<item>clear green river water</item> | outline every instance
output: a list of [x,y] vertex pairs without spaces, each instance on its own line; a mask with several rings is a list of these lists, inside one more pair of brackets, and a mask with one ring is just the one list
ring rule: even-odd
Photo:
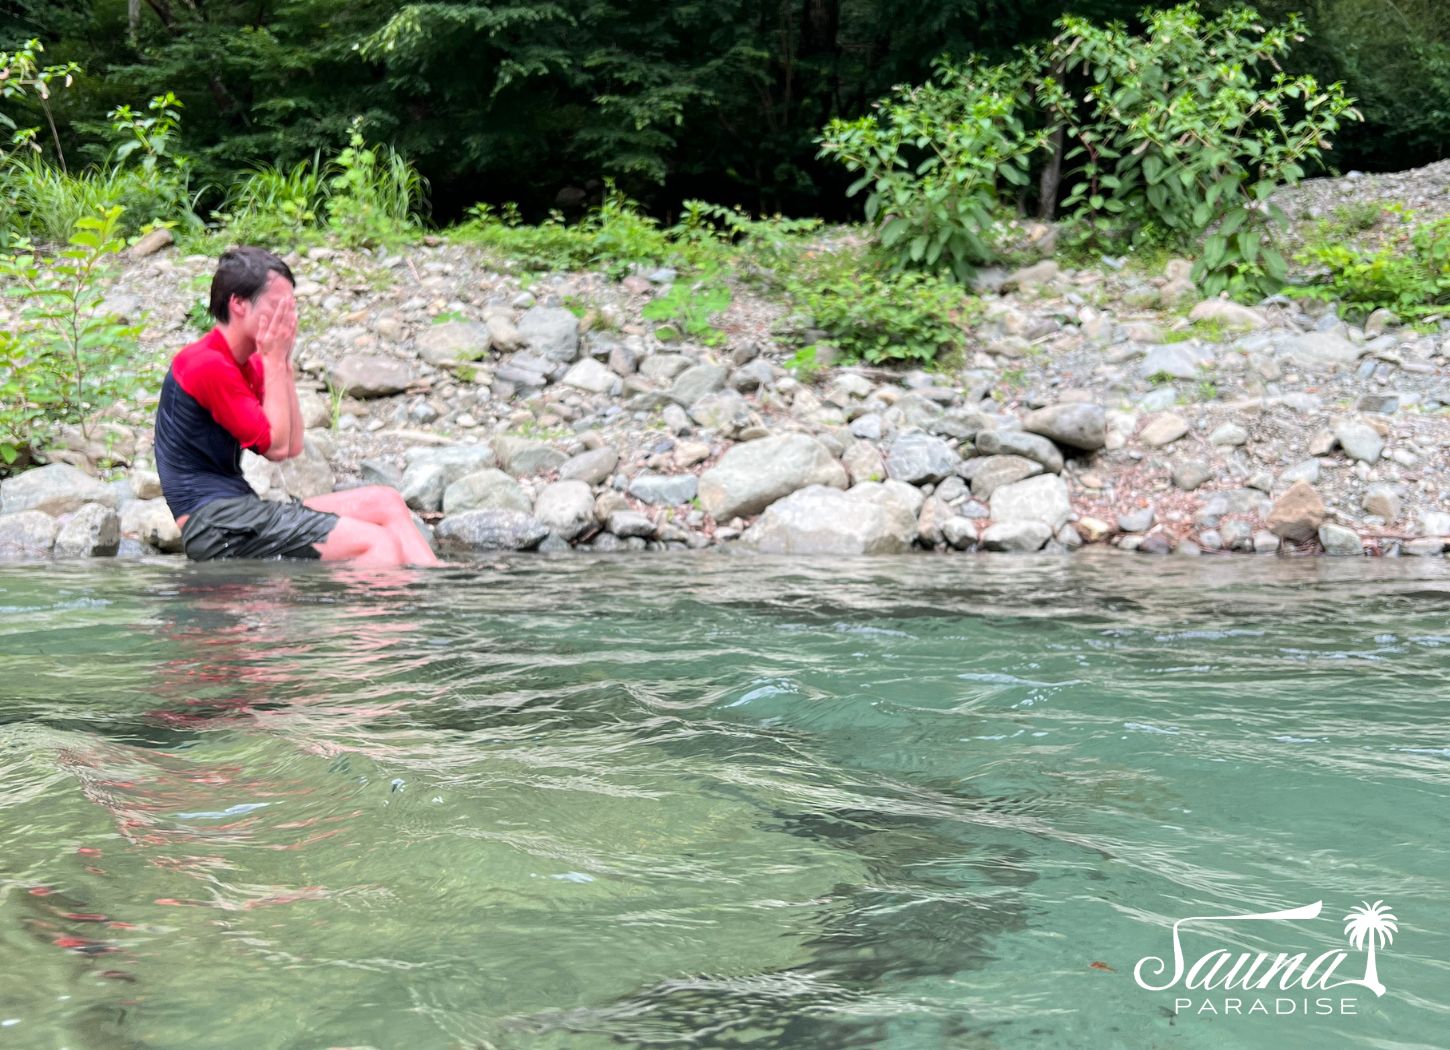
[[[0,1047],[91,1050],[379,1048],[405,1050],[787,1047],[805,1050],[955,1048],[1417,1048],[1450,1046],[1450,577],[1442,560],[955,556],[800,562],[705,552],[697,555],[528,557],[473,569],[367,573],[306,564],[0,566]],[[1345,939],[1349,909],[1382,900],[1398,922],[1375,956],[1383,996],[1355,984],[1332,992],[1333,1013],[1315,1013],[1318,991],[1145,990],[1134,977],[1146,957],[1173,968],[1171,927],[1179,919],[1279,911],[1323,902],[1318,918],[1192,923],[1182,929],[1187,964],[1207,953],[1345,953],[1335,979],[1364,976],[1368,950]]]

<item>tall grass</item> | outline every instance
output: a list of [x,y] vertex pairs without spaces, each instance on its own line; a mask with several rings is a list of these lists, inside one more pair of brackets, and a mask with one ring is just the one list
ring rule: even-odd
[[289,169],[272,164],[257,164],[242,180],[230,188],[214,217],[235,238],[242,241],[276,243],[288,240],[300,241],[319,231],[325,216],[326,203],[330,194],[331,164],[323,161],[319,149],[310,160],[300,161]]
[[174,221],[199,225],[185,188],[179,180],[135,169],[110,166],[91,166],[81,171],[66,173],[38,156],[12,157],[0,167],[0,244],[4,248],[22,238],[38,244],[62,245],[68,241],[81,217],[99,214],[116,205],[124,207],[120,232],[133,235],[151,222]]
[[329,229],[347,245],[368,245],[397,240],[422,226],[422,217],[427,207],[427,182],[410,162],[392,146],[368,146],[355,120],[350,133],[350,145],[342,150],[331,164],[336,173],[327,180],[330,191],[326,206]]
[[230,188],[213,217],[219,231],[232,239],[271,244],[309,242],[331,233],[347,244],[374,244],[396,239],[423,228],[427,203],[428,182],[403,155],[390,146],[364,146],[360,137],[354,137],[351,145],[332,158],[324,159],[319,149],[311,158],[287,167],[274,164],[257,164],[242,180]]

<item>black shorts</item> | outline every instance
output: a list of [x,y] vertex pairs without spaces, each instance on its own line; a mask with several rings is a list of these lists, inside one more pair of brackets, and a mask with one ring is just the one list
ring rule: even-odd
[[340,518],[337,514],[311,509],[294,496],[287,502],[265,501],[254,495],[212,499],[189,515],[182,529],[182,545],[187,557],[196,561],[219,559],[317,559],[322,556],[313,544],[323,542]]

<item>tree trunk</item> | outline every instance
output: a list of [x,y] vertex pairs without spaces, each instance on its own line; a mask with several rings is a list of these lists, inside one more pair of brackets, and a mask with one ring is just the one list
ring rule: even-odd
[[1063,157],[1065,148],[1065,129],[1060,123],[1051,135],[1052,155],[1040,176],[1038,219],[1044,222],[1051,222],[1055,218],[1058,193],[1060,189]]

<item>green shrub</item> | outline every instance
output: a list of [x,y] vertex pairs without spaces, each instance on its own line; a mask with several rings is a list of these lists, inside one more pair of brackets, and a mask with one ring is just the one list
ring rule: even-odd
[[12,255],[0,256],[0,287],[19,304],[18,324],[0,340],[0,462],[12,464],[23,451],[42,447],[59,424],[78,423],[89,439],[88,420],[99,409],[132,394],[148,381],[133,370],[139,326],[124,325],[100,310],[107,261],[126,246],[120,235],[121,208],[114,206],[99,214],[80,218],[66,248],[53,258],[46,258],[23,244]]
[[[1046,77],[1038,96],[1072,142],[1063,159],[1074,163],[1063,208],[1085,223],[1125,223],[1131,228],[1167,230],[1180,245],[1202,245],[1193,277],[1209,296],[1228,290],[1258,297],[1283,285],[1288,264],[1272,242],[1273,226],[1287,219],[1269,199],[1275,188],[1302,180],[1307,164],[1317,163],[1343,118],[1359,117],[1339,84],[1323,88],[1311,77],[1273,72],[1305,30],[1295,15],[1281,25],[1265,28],[1251,9],[1239,8],[1211,20],[1189,3],[1163,11],[1144,11],[1144,35],[1131,37],[1120,24],[1100,28],[1081,18],[1065,17],[1048,53],[1054,76]],[[1090,85],[1082,96],[1076,89],[1083,82]]]
[[1001,256],[1001,209],[1012,195],[1024,204],[1035,173],[1041,175],[1044,214],[1061,205],[1079,237],[1111,245],[1201,247],[1194,277],[1209,295],[1226,290],[1256,296],[1278,288],[1287,275],[1287,263],[1272,244],[1272,227],[1285,219],[1269,198],[1278,186],[1298,181],[1320,158],[1341,121],[1360,117],[1339,84],[1322,87],[1311,77],[1272,72],[1305,30],[1296,17],[1266,29],[1251,9],[1241,8],[1210,19],[1188,3],[1166,10],[1143,11],[1144,34],[1135,37],[1120,22],[1099,26],[1079,17],[1062,17],[1056,38],[1001,65],[936,63],[935,79],[877,103],[875,114],[852,121],[832,120],[820,138],[821,152],[862,173],[848,193],[870,187],[865,214],[895,267],[954,272],[958,277]]
[[864,214],[898,269],[949,270],[965,281],[977,267],[996,260],[999,254],[997,219],[1004,193],[1028,185],[1030,157],[1047,142],[1044,128],[1029,131],[1024,122],[1028,102],[1029,63],[1020,61],[992,67],[975,61],[959,65],[942,58],[933,63],[935,79],[917,87],[898,87],[896,95],[873,104],[878,113],[849,121],[836,118],[824,129],[819,156],[834,158],[860,176],[847,190],[849,196],[868,189]]
[[727,308],[732,300],[729,288],[712,272],[693,282],[677,280],[664,295],[658,296],[645,305],[642,312],[644,319],[664,322],[656,327],[655,336],[664,342],[684,338],[708,345],[718,345],[724,341],[724,335],[710,319]]
[[20,240],[59,245],[67,242],[82,216],[95,215],[116,207],[121,208],[120,234],[137,234],[153,226],[181,223],[200,228],[190,195],[190,161],[170,148],[180,117],[180,102],[169,92],[149,101],[150,116],[140,116],[124,105],[110,111],[110,135],[114,141],[104,160],[75,172],[45,159],[38,151],[0,159],[0,200],[5,206],[0,227],[0,247]]
[[813,264],[798,270],[786,287],[791,298],[849,359],[875,363],[905,362],[926,365],[965,345],[966,327],[977,311],[975,303],[955,280],[918,272],[896,272],[888,265],[860,252],[822,253]]
[[331,179],[336,173],[329,163],[323,163],[319,149],[310,160],[302,161],[287,169],[271,164],[255,165],[242,180],[230,188],[215,216],[234,239],[244,243],[269,244],[299,243],[320,230],[325,220]]
[[1316,240],[1305,247],[1299,261],[1320,270],[1320,276],[1304,287],[1293,289],[1296,293],[1344,303],[1350,313],[1362,316],[1382,307],[1408,319],[1441,312],[1450,302],[1450,216],[1426,223],[1417,222],[1412,212],[1400,209],[1401,226],[1378,247],[1364,248],[1338,240]]
[[552,211],[544,221],[536,225],[524,224],[516,205],[509,204],[498,210],[487,204],[478,204],[469,210],[470,220],[455,232],[460,239],[485,247],[529,271],[570,271],[597,268],[618,279],[638,267],[660,266],[674,259],[681,251],[670,236],[609,180],[604,201],[577,223],[568,225],[559,211]]
[[359,246],[389,243],[422,227],[421,215],[426,206],[427,183],[410,162],[391,146],[368,146],[362,133],[360,120],[354,119],[349,136],[349,144],[335,159],[336,172],[327,179],[328,195],[325,202],[328,226],[345,244]]
[[[49,101],[55,82],[69,89],[83,70],[74,62],[44,66],[40,64],[39,57],[45,50],[39,39],[31,38],[15,51],[0,51],[0,101],[7,101],[34,99],[44,114],[56,152],[56,162],[63,172],[67,169],[55,119]],[[0,111],[0,130],[11,131],[10,151],[0,145],[0,167],[13,156],[13,150],[28,151],[40,156],[42,150],[38,143],[39,127],[21,128],[11,116]]]

